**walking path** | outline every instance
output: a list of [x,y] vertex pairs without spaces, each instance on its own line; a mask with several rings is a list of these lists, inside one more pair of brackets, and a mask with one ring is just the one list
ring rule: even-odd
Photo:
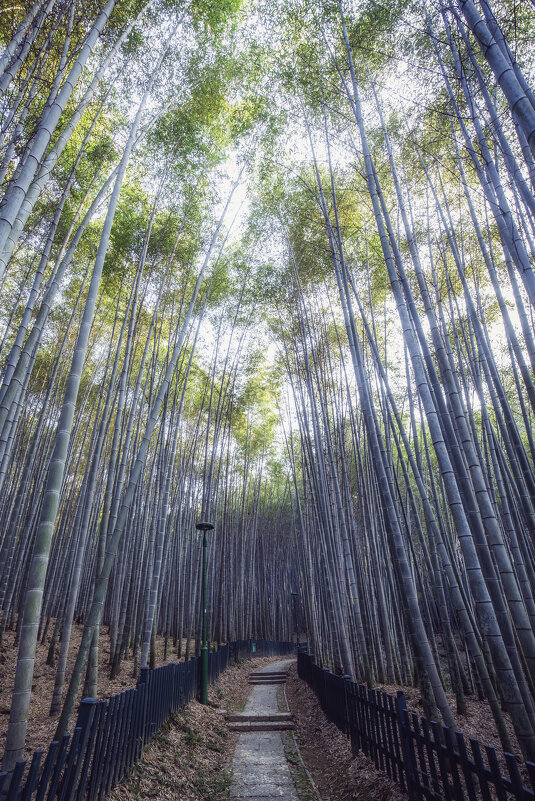
[[276,798],[282,801],[298,801],[298,796],[293,783],[285,756],[281,734],[281,730],[293,728],[290,714],[278,712],[277,695],[278,686],[285,681],[285,673],[293,660],[284,660],[267,666],[251,675],[252,689],[244,710],[240,715],[228,715],[229,725],[242,731],[237,744],[232,765],[232,781],[230,791],[230,801],[265,801]]

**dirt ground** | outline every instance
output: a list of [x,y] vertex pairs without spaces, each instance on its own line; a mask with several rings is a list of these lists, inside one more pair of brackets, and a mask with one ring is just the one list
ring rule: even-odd
[[286,696],[290,710],[294,716],[296,728],[295,733],[302,757],[323,801],[353,801],[357,799],[364,801],[406,801],[407,797],[386,775],[376,770],[372,762],[361,754],[352,756],[349,740],[340,732],[336,726],[328,721],[320,707],[316,696],[306,683],[297,677],[296,665],[292,665],[286,686]]
[[[229,768],[236,735],[226,729],[219,706],[235,712],[241,708],[248,694],[247,677],[252,668],[272,661],[259,659],[231,667],[210,690],[210,706],[204,707],[194,701],[160,732],[146,752],[142,762],[135,769],[127,785],[115,791],[117,801],[137,798],[224,799],[230,782]],[[347,801],[358,798],[376,801],[397,800],[406,797],[363,756],[353,757],[347,740],[324,716],[313,693],[304,682],[297,680],[295,665],[291,670],[287,688],[288,703],[295,716],[298,741],[303,757],[324,801]],[[26,756],[41,747],[47,747],[53,736],[58,719],[48,717],[56,669],[45,664],[52,630],[51,626],[47,642],[38,645],[28,731]],[[474,697],[467,697],[467,714],[456,718],[458,728],[463,734],[495,747],[500,765],[504,766],[503,753],[488,704]],[[6,631],[0,651],[0,754],[3,750],[8,721],[17,650],[13,643],[15,633]],[[108,634],[105,629],[101,635],[99,689],[99,698],[106,697],[136,684],[132,655],[123,661],[118,678],[110,679]],[[418,688],[403,687],[409,709],[421,715],[423,711]],[[81,636],[82,626],[74,626],[67,668],[69,676]],[[163,664],[163,638],[158,637],[156,645],[157,665]],[[520,752],[512,727],[507,720],[514,751],[521,763]],[[178,660],[176,650],[169,648],[167,661]],[[380,686],[384,691],[393,694],[400,688],[395,686]],[[455,711],[455,701],[451,695],[451,708]],[[524,778],[525,766],[519,765]]]
[[[508,775],[502,745],[496,727],[490,706],[486,700],[481,700],[475,696],[465,696],[466,714],[462,715],[457,714],[454,694],[446,693],[450,707],[453,713],[457,728],[464,736],[470,754],[470,747],[468,743],[470,738],[477,739],[480,743],[494,747],[498,761],[504,775]],[[423,717],[423,706],[419,689],[412,687],[401,687],[390,685],[376,685],[376,688],[393,695],[401,688],[404,692],[409,710]],[[502,711],[513,749],[513,753],[516,757],[520,772],[524,779],[528,781],[528,775],[524,766],[524,761],[512,723],[507,712]]]
[[[320,789],[324,786],[326,794],[322,793],[323,801],[344,801],[355,798],[377,801],[405,799],[406,795],[383,774],[376,771],[373,763],[362,755],[352,758],[348,739],[332,724],[328,722],[313,692],[306,683],[299,681],[295,665],[291,670],[287,690],[288,702],[298,724],[299,746],[303,738],[303,758],[311,767],[311,772]],[[497,759],[503,774],[507,777],[508,773],[502,747],[488,702],[473,696],[466,696],[466,715],[456,715],[455,695],[447,693],[448,700],[453,711],[458,730],[463,733],[470,754],[469,738],[474,738],[483,744],[495,747]],[[401,687],[393,685],[376,685],[376,688],[393,695],[401,688],[404,692],[409,710],[423,716],[423,706],[419,689],[414,687]],[[508,713],[503,713],[521,776],[526,786],[530,786],[529,778]],[[335,784],[331,784],[329,778],[332,774],[336,776]]]
[[[46,660],[53,629],[52,621],[45,645],[38,643],[35,664],[28,728],[26,755],[33,753],[37,748],[46,747],[53,738],[58,719],[49,717],[49,709],[55,681],[55,668],[47,665]],[[14,632],[7,630],[0,651],[0,754],[3,753],[10,709],[11,696],[13,688],[17,651],[13,644],[15,636]],[[123,661],[119,675],[114,680],[110,679],[110,668],[109,664],[110,652],[109,637],[105,628],[101,633],[99,653],[99,698],[104,698],[136,685],[137,677],[133,676],[134,662],[130,655]],[[74,625],[67,664],[67,682],[68,682],[82,634],[82,626]],[[156,665],[163,665],[163,638],[157,636],[156,647]],[[177,655],[169,648],[167,661],[177,660]],[[57,656],[59,645],[56,649]]]
[[250,672],[275,660],[271,659],[253,659],[230,667],[208,691],[208,706],[203,706],[194,700],[167,723],[145,748],[142,758],[135,766],[129,779],[116,787],[108,798],[112,801],[132,801],[148,798],[158,801],[223,801],[228,798],[231,776],[231,764],[238,733],[231,731],[227,728],[222,710],[238,711],[243,707],[250,689],[247,680]]
[[[110,801],[133,801],[148,798],[158,801],[223,801],[227,800],[231,779],[231,764],[238,734],[227,729],[221,710],[241,710],[250,690],[247,679],[251,671],[274,660],[248,660],[228,669],[209,690],[209,705],[205,708],[194,700],[165,726],[146,748],[142,758],[127,781],[116,787],[109,797]],[[286,690],[287,701],[296,721],[296,735],[300,752],[322,801],[406,801],[407,797],[363,756],[353,757],[347,740],[333,724],[328,723],[312,691],[298,679],[295,666],[291,668]],[[301,788],[301,799],[318,797]]]

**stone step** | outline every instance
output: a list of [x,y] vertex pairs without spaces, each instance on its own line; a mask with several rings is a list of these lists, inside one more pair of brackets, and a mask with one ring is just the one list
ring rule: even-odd
[[250,677],[260,677],[258,678],[267,677],[282,677],[286,678],[288,674],[287,675],[287,671],[256,671],[249,673]]
[[246,732],[281,731],[290,730],[294,730],[294,723],[291,721],[283,721],[247,722],[228,722],[228,729],[233,731]]
[[239,723],[242,722],[246,723],[249,722],[291,722],[293,719],[291,713],[287,712],[283,712],[279,713],[273,713],[262,715],[263,714],[232,713],[228,713],[225,717],[227,721]]
[[261,679],[263,680],[255,679],[249,679],[248,683],[251,685],[277,685],[286,683],[286,679]]
[[249,674],[249,679],[278,679],[287,680],[287,673],[272,673],[274,674],[268,673],[263,674],[261,673],[253,673]]

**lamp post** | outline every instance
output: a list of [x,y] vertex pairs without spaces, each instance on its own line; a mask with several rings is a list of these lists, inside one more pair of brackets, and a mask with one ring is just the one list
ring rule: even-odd
[[294,613],[296,632],[297,645],[297,649],[299,649],[300,643],[299,635],[298,616],[297,602],[298,598],[298,593],[292,592],[291,594],[293,602]]
[[201,671],[200,700],[201,704],[207,705],[208,701],[207,697],[208,687],[208,657],[207,634],[207,612],[206,608],[207,584],[207,545],[206,532],[214,529],[214,525],[206,521],[202,521],[196,524],[196,529],[203,532],[202,553],[202,630],[201,657]]

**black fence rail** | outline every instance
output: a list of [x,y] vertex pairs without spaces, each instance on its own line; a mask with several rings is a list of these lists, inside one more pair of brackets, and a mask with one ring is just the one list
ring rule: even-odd
[[411,801],[427,799],[434,801],[511,801],[526,801],[535,799],[535,764],[528,762],[524,763],[531,787],[525,786],[515,757],[505,752],[501,768],[495,749],[471,738],[467,741],[461,733],[408,711],[404,695],[400,691],[396,698],[384,692],[354,683],[349,677],[338,676],[316,665],[312,656],[301,650],[298,654],[298,674],[314,691],[327,718],[350,738],[353,752],[361,751],[373,760],[377,769],[384,771],[406,791]]
[[[136,761],[140,758],[143,747],[172,715],[196,696],[200,677],[200,661],[195,657],[183,663],[171,663],[153,670],[142,668],[138,686],[100,701],[90,698],[81,701],[74,731],[51,743],[45,757],[42,749],[35,751],[29,764],[25,760],[18,761],[11,775],[0,771],[0,797],[5,801],[99,801],[128,774]],[[258,640],[246,640],[226,644],[208,655],[209,682],[213,683],[228,666],[251,656],[276,656],[296,653],[293,643]]]
[[295,643],[266,640],[253,640],[249,639],[231,642],[215,651],[209,653],[208,668],[208,675],[209,683],[215,682],[220,674],[231,664],[253,657],[266,657],[291,655],[295,657],[296,649]]

